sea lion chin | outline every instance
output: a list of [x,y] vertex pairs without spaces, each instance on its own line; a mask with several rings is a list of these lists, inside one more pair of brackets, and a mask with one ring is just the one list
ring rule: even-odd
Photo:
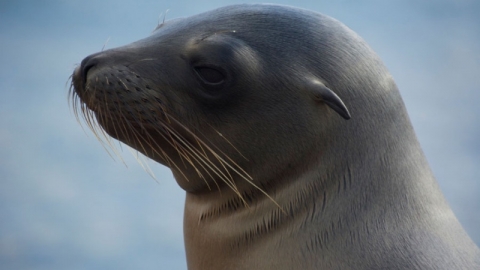
[[378,57],[358,35],[335,19],[307,10],[275,5],[237,5],[222,8],[190,17],[164,22],[148,37],[128,45],[94,54],[85,58],[72,75],[71,99],[75,110],[97,134],[105,133],[171,169],[177,182],[186,192],[184,231],[188,269],[480,269],[480,252],[459,224],[440,191],[417,140],[400,94],[391,76]]

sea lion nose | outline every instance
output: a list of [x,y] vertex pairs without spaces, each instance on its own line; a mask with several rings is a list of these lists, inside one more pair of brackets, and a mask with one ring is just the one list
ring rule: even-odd
[[102,53],[97,53],[86,57],[86,58],[83,59],[79,68],[79,74],[77,74],[81,77],[79,79],[84,83],[85,83],[87,79],[88,73],[91,69],[97,66],[100,62],[99,55]]
[[95,53],[83,59],[80,65],[76,67],[72,76],[72,81],[74,86],[75,92],[81,96],[82,96],[86,86],[88,79],[88,74],[93,68],[98,67],[101,62],[101,56],[98,55],[102,53]]

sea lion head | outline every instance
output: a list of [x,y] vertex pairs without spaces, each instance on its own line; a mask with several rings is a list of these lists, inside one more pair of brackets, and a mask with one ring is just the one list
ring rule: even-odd
[[[149,37],[122,47],[103,51],[86,57],[75,70],[72,79],[72,99],[91,126],[97,123],[107,134],[171,169],[179,185],[187,191],[202,193],[228,187],[238,195],[242,195],[245,186],[259,189],[272,184],[279,175],[303,170],[298,168],[312,165],[320,160],[322,155],[331,152],[341,156],[346,147],[336,148],[336,143],[356,144],[347,133],[357,130],[360,139],[362,131],[358,129],[369,112],[375,113],[379,106],[374,101],[389,91],[371,91],[380,87],[364,85],[383,84],[385,89],[393,89],[394,85],[387,72],[378,66],[378,59],[352,31],[331,18],[319,16],[308,11],[267,5],[240,5],[227,7],[190,17],[167,21],[158,26]],[[355,115],[358,106],[362,106],[362,113]],[[371,69],[377,73],[375,79]]]

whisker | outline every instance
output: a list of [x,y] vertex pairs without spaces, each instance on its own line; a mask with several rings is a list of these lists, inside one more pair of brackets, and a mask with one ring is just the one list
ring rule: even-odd
[[176,134],[176,132],[172,132],[173,135],[175,135],[176,139],[181,141],[190,151],[191,154],[193,154],[209,168],[212,172],[223,180],[225,184],[226,184],[244,201],[243,197],[241,195],[233,182],[230,182],[229,180],[223,172],[206,157],[206,159],[201,157],[198,150],[191,147],[191,144],[183,139],[182,137]]
[[248,158],[247,158],[232,144],[227,138],[223,136],[223,134],[218,131],[214,128],[213,127],[211,124],[207,123],[207,125],[211,128],[223,139],[234,149],[237,153],[247,161],[249,161]]
[[[123,78],[113,75],[114,77],[103,76],[101,81],[99,77],[95,77],[85,88],[82,98],[76,93],[74,85],[71,81],[68,97],[72,104],[76,120],[80,123],[84,122],[112,158],[117,157],[127,166],[120,154],[117,147],[100,123],[107,125],[111,128],[109,132],[116,138],[120,138],[124,141],[131,142],[135,147],[129,150],[143,169],[156,180],[153,172],[146,161],[141,159],[138,152],[144,153],[147,157],[153,154],[164,161],[169,167],[176,170],[189,182],[185,172],[186,168],[191,168],[205,183],[207,188],[211,189],[210,182],[207,178],[214,182],[219,192],[223,192],[218,182],[219,178],[242,202],[245,207],[250,207],[237,185],[235,178],[242,179],[259,191],[278,206],[283,211],[282,207],[266,192],[254,182],[252,177],[237,163],[198,130],[192,131],[170,114],[167,105],[156,98],[158,103],[155,110],[150,108],[149,113],[127,105],[117,91],[100,91],[100,83],[113,88],[113,82],[126,92],[132,91],[130,82],[127,78],[128,84]],[[159,144],[157,140],[158,136],[164,140],[178,156],[185,169],[179,167],[176,163]],[[208,126],[244,159],[249,161],[232,143],[210,124],[206,122]],[[141,77],[127,68],[119,70],[132,74],[137,78]],[[179,102],[173,99],[167,102],[184,106]],[[103,103],[110,104],[111,108],[105,107]],[[177,127],[186,133],[180,133]],[[201,138],[195,133],[200,133]],[[176,124],[174,129],[171,125]],[[119,144],[120,150],[123,145]],[[82,129],[86,131],[81,123]],[[142,59],[147,61],[152,59]]]

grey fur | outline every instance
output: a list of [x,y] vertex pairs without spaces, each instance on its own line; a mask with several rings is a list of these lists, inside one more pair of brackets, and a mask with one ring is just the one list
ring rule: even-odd
[[[277,5],[237,5],[222,8],[187,18],[167,21],[159,26],[151,36],[126,46],[87,57],[73,75],[75,92],[96,115],[98,122],[109,134],[170,168],[179,184],[186,192],[184,230],[188,269],[480,269],[480,252],[458,222],[439,189],[414,133],[402,99],[392,78],[378,57],[359,36],[336,20],[310,11]],[[222,173],[230,174],[248,207],[221,177],[194,162],[190,164],[163,138],[149,128],[160,117],[152,116],[162,106],[182,123],[167,122],[185,138],[194,141],[193,135],[182,129],[184,125],[224,158],[229,157],[252,178],[253,184],[247,181],[248,177],[226,165]],[[130,126],[124,129],[115,121],[135,121],[150,137],[137,139]],[[209,151],[205,155],[220,167],[224,165]],[[160,152],[159,148],[181,166],[175,167]],[[277,204],[257,189],[265,190]],[[194,168],[196,164],[205,179]]]

